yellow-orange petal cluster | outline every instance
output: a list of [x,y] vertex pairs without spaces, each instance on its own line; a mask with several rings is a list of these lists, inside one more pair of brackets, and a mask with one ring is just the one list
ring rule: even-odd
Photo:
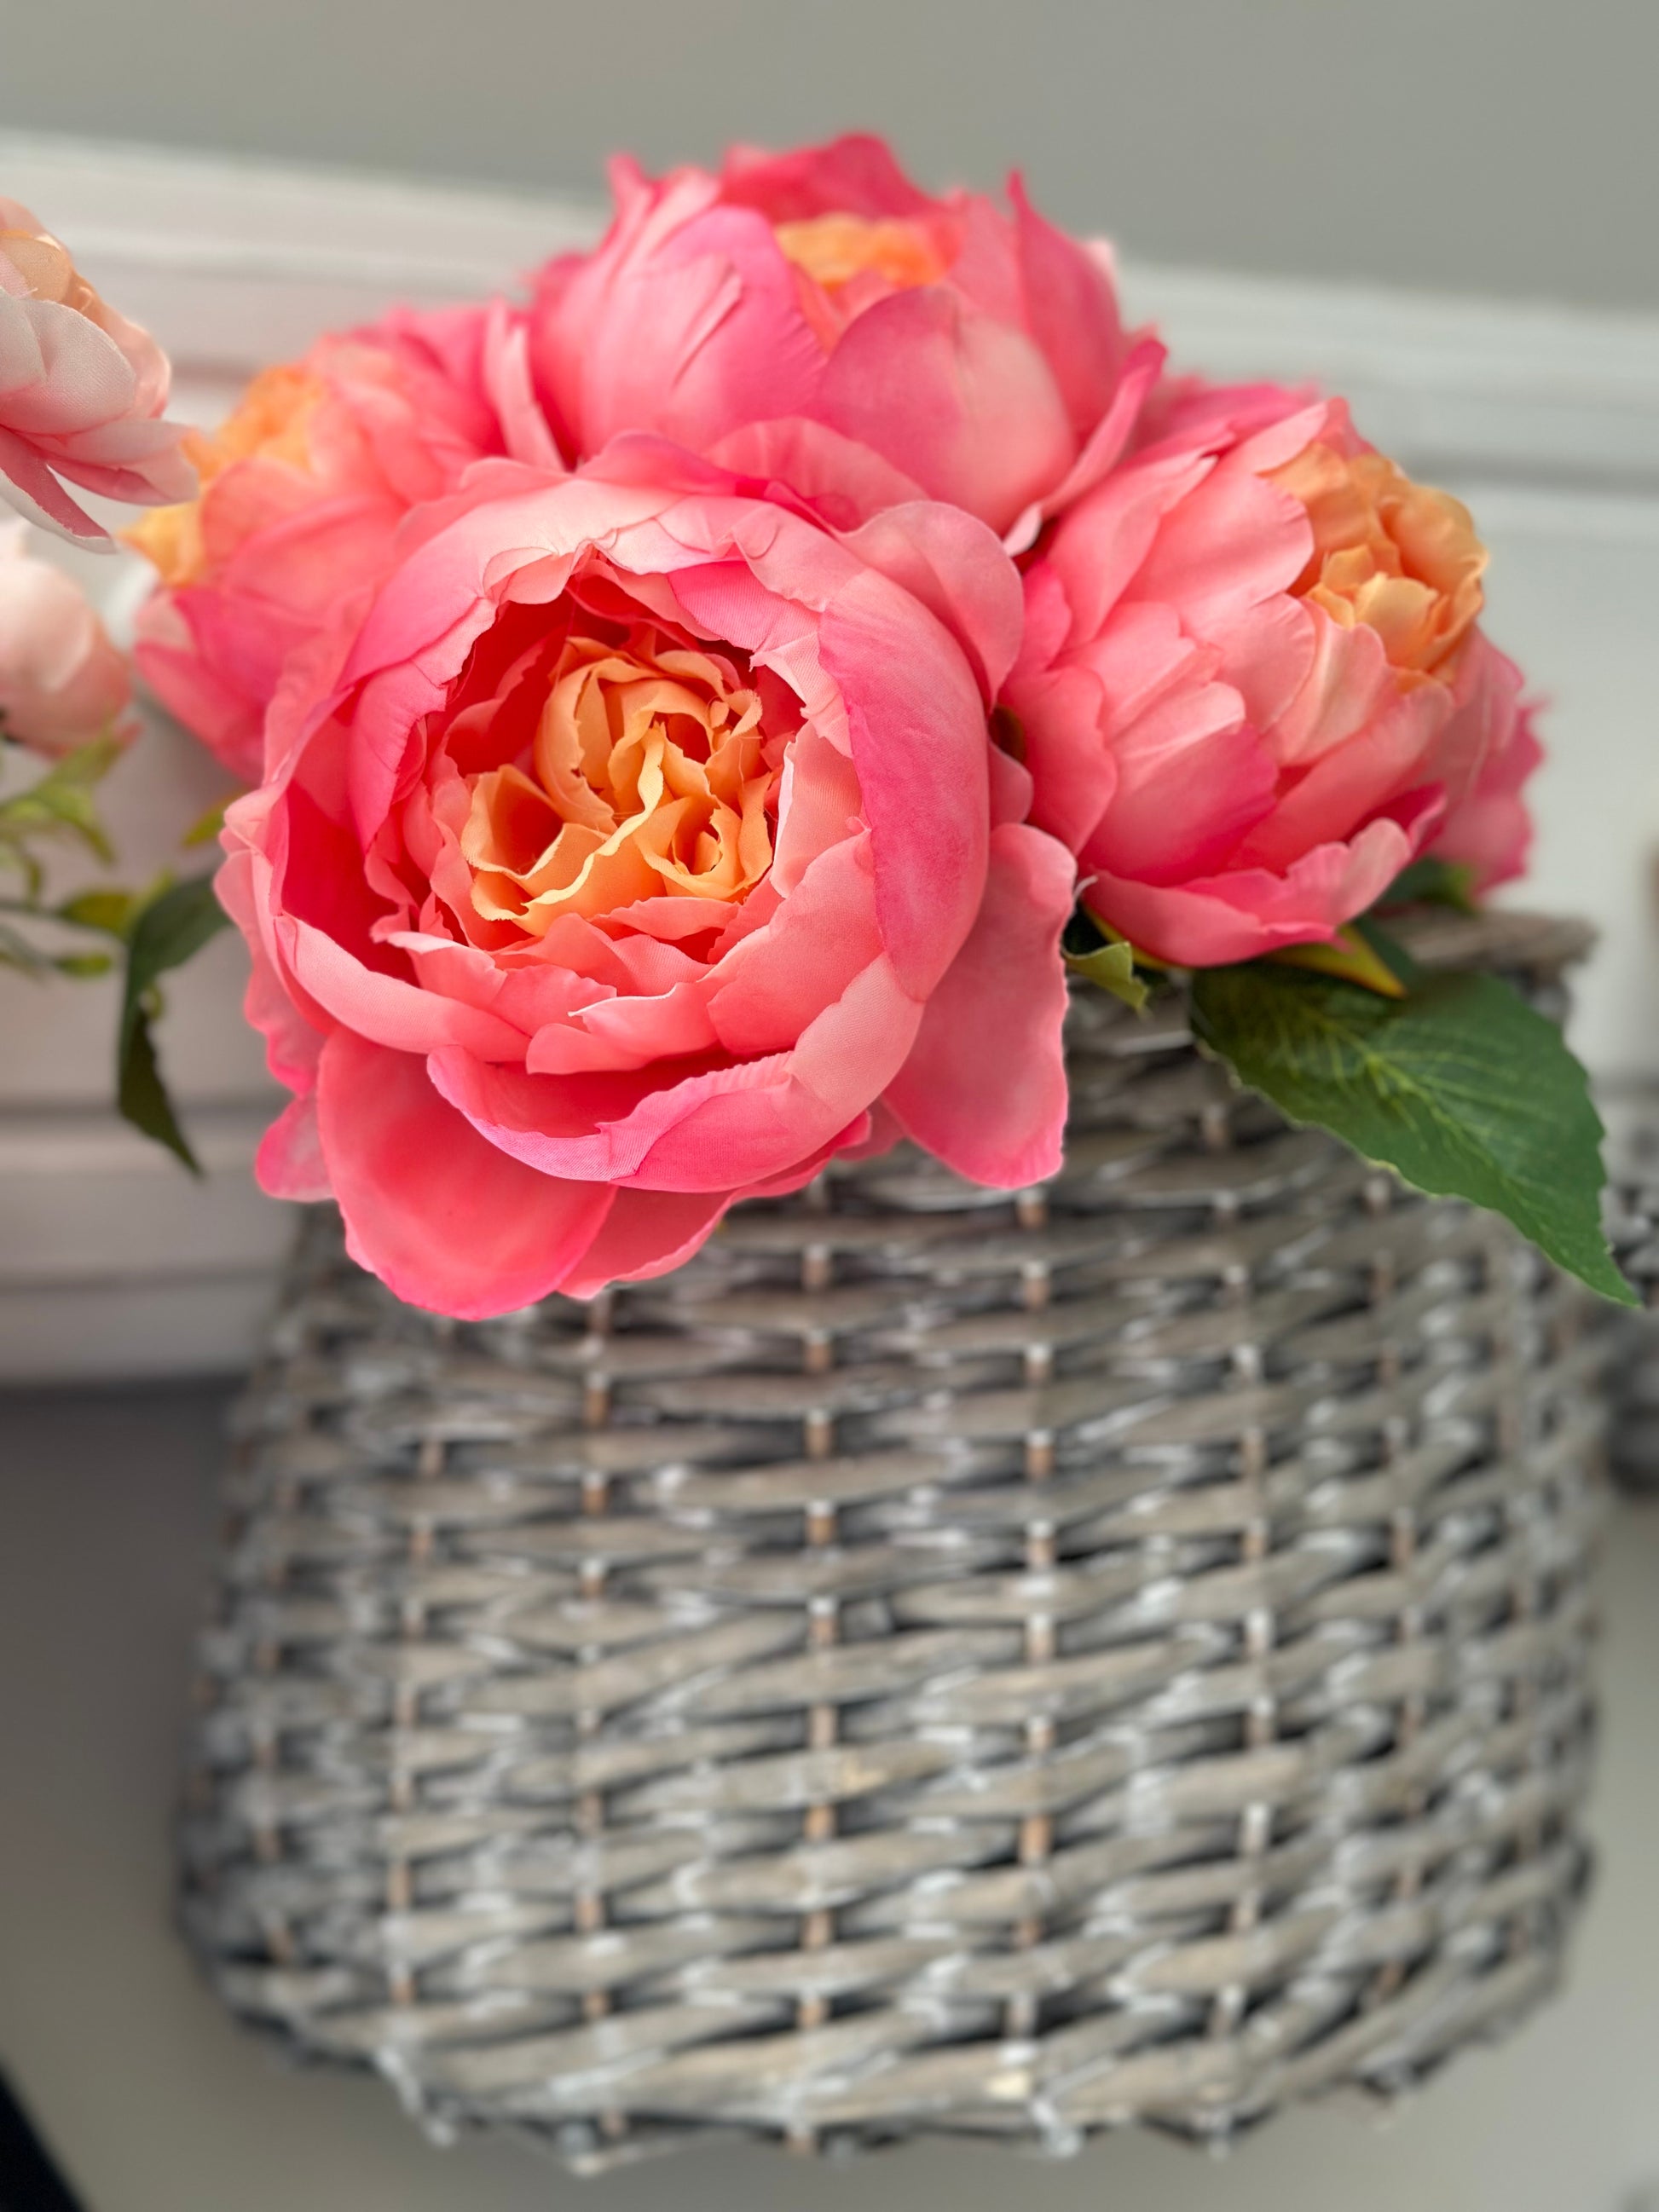
[[470,811],[460,843],[473,872],[472,901],[480,915],[541,937],[563,913],[593,917],[653,897],[678,895],[731,904],[743,899],[771,866],[770,806],[777,780],[757,695],[722,658],[667,642],[642,627],[621,645],[577,636],[567,641],[555,669],[532,748],[532,774],[511,764],[472,778]]
[[[325,388],[319,378],[296,365],[283,363],[255,375],[232,413],[211,433],[191,431],[183,440],[183,451],[197,470],[202,495],[232,464],[258,457],[304,471],[310,465],[309,422]],[[153,563],[165,586],[175,589],[198,581],[208,561],[202,528],[202,497],[152,511],[129,526],[122,535]]]
[[775,234],[786,258],[832,295],[861,277],[874,276],[887,289],[902,289],[938,283],[946,273],[946,261],[929,228],[921,222],[899,218],[866,219],[848,213],[835,212],[808,219],[775,225]]
[[1346,454],[1329,444],[1314,443],[1274,474],[1273,480],[1304,504],[1314,532],[1314,553],[1292,588],[1346,628],[1363,622],[1379,635],[1390,664],[1408,681],[1450,677],[1459,648],[1483,606],[1482,577],[1488,558],[1466,507],[1449,494],[1414,483],[1386,456],[1371,451]]

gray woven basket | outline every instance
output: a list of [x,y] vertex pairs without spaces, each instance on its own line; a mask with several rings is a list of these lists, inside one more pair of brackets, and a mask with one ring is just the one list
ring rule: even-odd
[[[1073,1007],[1070,1156],[1054,1185],[1016,1199],[967,1186],[909,1152],[841,1170],[796,1200],[739,1208],[708,1249],[662,1282],[471,1326],[409,1310],[348,1263],[326,1216],[306,1236],[264,1365],[241,1407],[216,1625],[207,1634],[184,1853],[186,1926],[228,2002],[312,2055],[378,2066],[434,2131],[511,2124],[592,2166],[728,2127],[827,2148],[948,2130],[1070,2150],[1096,2129],[1139,2119],[1214,2138],[1285,2102],[1351,2083],[1388,2093],[1522,2013],[1553,1981],[1583,1881],[1601,1334],[1580,1299],[1488,1216],[1418,1198],[1232,1089],[1170,1018],[1139,1022],[1098,995]],[[1510,918],[1418,950],[1486,957],[1547,980],[1583,940],[1563,927]]]
[[1628,1320],[1623,1329],[1613,1376],[1612,1464],[1623,1486],[1639,1494],[1659,1498],[1659,1081],[1650,1078],[1611,1086],[1601,1101],[1609,1131],[1608,1155],[1612,1173],[1611,1237],[1621,1267],[1644,1298],[1646,1312]]

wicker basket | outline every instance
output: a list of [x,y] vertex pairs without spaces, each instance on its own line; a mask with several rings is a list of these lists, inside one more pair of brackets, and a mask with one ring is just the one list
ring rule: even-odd
[[1611,1087],[1602,1102],[1609,1128],[1608,1156],[1612,1172],[1612,1242],[1625,1272],[1643,1296],[1647,1311],[1626,1322],[1613,1376],[1612,1464],[1623,1486],[1639,1494],[1659,1497],[1659,1082],[1650,1078]]
[[[404,1308],[345,1261],[326,1217],[305,1238],[264,1367],[245,1402],[184,1842],[187,1928],[229,2004],[314,2055],[379,2066],[434,2133],[477,2124],[526,2127],[588,2166],[732,2127],[823,2147],[953,2130],[1070,2150],[1095,2129],[1139,2119],[1214,2138],[1286,2101],[1353,2082],[1386,2094],[1516,2017],[1552,1983],[1583,1881],[1601,1333],[1580,1298],[1488,1216],[1419,1198],[1231,1089],[1178,1027],[1093,997],[1073,1008],[1070,1158],[1054,1186],[1016,1199],[966,1186],[913,1153],[846,1167],[796,1200],[739,1208],[708,1249],[658,1284],[462,1327]],[[1547,978],[1582,941],[1573,931],[1511,918],[1449,943]]]

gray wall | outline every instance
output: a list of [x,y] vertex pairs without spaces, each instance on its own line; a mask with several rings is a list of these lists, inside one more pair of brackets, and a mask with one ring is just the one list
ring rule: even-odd
[[858,122],[888,131],[923,178],[993,184],[1012,161],[1024,162],[1041,201],[1064,221],[1109,229],[1140,257],[1659,309],[1659,6],[1655,0],[0,0],[0,124],[591,191],[605,151],[625,143],[655,165],[709,155],[732,136],[787,142]]

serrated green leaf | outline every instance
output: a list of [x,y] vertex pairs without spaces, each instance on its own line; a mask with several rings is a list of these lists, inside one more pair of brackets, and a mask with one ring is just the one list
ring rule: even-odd
[[229,922],[215,897],[210,876],[167,886],[143,906],[131,924],[118,1054],[118,1102],[121,1113],[141,1131],[173,1151],[194,1174],[202,1172],[179,1125],[160,1070],[151,1025],[160,1011],[159,978],[188,960]]
[[1405,999],[1385,1000],[1351,983],[1265,962],[1198,972],[1191,985],[1194,1034],[1295,1122],[1321,1127],[1426,1193],[1468,1200],[1506,1217],[1554,1261],[1603,1295],[1624,1304],[1639,1303],[1613,1261],[1601,1226],[1602,1125],[1590,1101],[1584,1073],[1555,1028],[1501,979],[1477,974],[1418,972]]

